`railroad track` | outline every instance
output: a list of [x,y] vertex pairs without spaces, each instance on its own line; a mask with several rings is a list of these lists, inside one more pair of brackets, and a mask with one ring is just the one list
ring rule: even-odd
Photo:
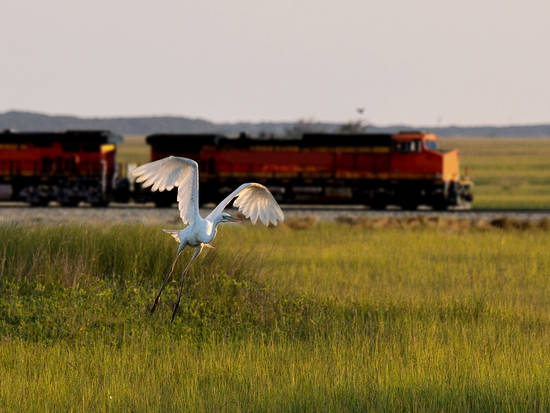
[[[171,208],[158,208],[151,204],[115,204],[106,208],[97,208],[86,206],[69,208],[56,206],[42,207],[31,207],[23,203],[5,203],[0,205],[0,223],[46,223],[50,224],[67,223],[130,223],[135,222],[153,224],[166,223],[177,224],[181,223],[176,205]],[[387,217],[413,217],[417,216],[434,217],[453,217],[461,219],[482,219],[509,218],[538,221],[544,218],[550,219],[550,210],[508,210],[487,209],[436,211],[428,209],[421,209],[412,211],[392,210],[375,211],[359,205],[281,205],[287,218],[295,217],[299,218],[313,215],[322,220],[333,220],[341,216],[382,218]],[[207,215],[213,206],[208,205],[201,209],[202,216]]]
[[[472,214],[521,214],[550,215],[550,209],[451,209],[443,211],[436,211],[429,208],[422,208],[414,210],[403,210],[399,208],[390,208],[383,210],[373,210],[362,205],[311,205],[281,204],[283,210],[291,212],[329,212],[381,214],[435,214],[439,215]],[[170,208],[158,208],[153,203],[141,204],[111,203],[110,207],[104,207],[100,208],[84,205],[77,207],[63,207],[56,204],[52,204],[47,207],[32,207],[25,203],[21,202],[4,202],[0,204],[0,211],[12,209],[24,209],[40,211],[49,210],[63,210],[67,211],[90,210],[154,210],[165,211],[171,208],[176,208],[176,202]],[[200,208],[208,211],[208,208],[214,208],[215,204],[209,204]]]

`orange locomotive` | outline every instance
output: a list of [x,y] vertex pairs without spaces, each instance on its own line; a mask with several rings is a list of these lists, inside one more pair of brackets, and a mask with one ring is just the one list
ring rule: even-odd
[[[433,134],[411,131],[392,134],[304,134],[301,139],[252,139],[244,135],[234,139],[218,135],[180,135],[176,134],[150,135],[146,140],[151,146],[151,161],[171,155],[184,156],[195,160],[199,163],[201,184],[201,203],[218,201],[230,188],[245,182],[254,181],[266,184],[280,202],[339,202],[362,203],[376,209],[382,209],[389,205],[398,205],[405,209],[415,209],[420,205],[427,205],[440,210],[452,206],[469,207],[472,200],[471,181],[461,178],[459,170],[459,158],[457,150],[442,152],[437,149],[437,136]],[[156,192],[154,200],[158,205],[168,205],[175,200],[174,194]]]
[[27,132],[15,132],[7,130],[0,133],[0,198],[24,201],[36,206],[46,205],[51,201],[57,201],[64,206],[75,206],[81,201],[88,202],[95,206],[104,206],[112,199],[115,192],[116,162],[115,164],[116,144],[122,142],[122,137],[106,131]]

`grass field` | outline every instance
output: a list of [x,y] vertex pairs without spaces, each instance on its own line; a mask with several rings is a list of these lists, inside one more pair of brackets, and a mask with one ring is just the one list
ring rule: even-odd
[[516,209],[550,209],[550,138],[447,138],[441,140],[441,146],[447,149],[458,148],[460,152],[462,169],[468,166],[469,172],[475,183],[474,190],[475,197],[474,208],[479,209],[489,208]]
[[[173,325],[169,321],[178,282],[171,282],[153,318],[146,313],[176,248],[174,241],[155,226],[0,226],[0,411],[312,411],[548,411],[550,407],[550,274],[550,232],[539,227],[527,231],[440,226],[405,229],[372,228],[324,222],[303,229],[226,226],[220,230],[215,246],[196,262],[187,281],[180,312]],[[177,268],[180,272],[189,252]]]
[[144,136],[134,135],[124,136],[124,142],[118,146],[117,151],[117,161],[125,163],[136,163],[141,164],[150,161],[150,150],[148,145],[146,144]]
[[[475,184],[474,188],[475,200],[473,205],[474,209],[494,208],[499,209],[550,209],[550,138],[443,138],[440,144],[443,149],[459,149],[461,156],[462,173],[467,169]],[[123,162],[135,162],[142,163],[149,160],[149,154],[144,142],[144,138],[139,136],[130,136],[125,138],[125,142],[119,149],[119,159]]]

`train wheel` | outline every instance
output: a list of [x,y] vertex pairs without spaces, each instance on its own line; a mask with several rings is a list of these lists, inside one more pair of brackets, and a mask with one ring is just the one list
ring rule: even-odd
[[417,210],[418,206],[418,203],[412,201],[409,201],[405,202],[400,205],[402,210],[406,210],[411,211]]
[[447,210],[449,205],[445,202],[443,201],[439,201],[441,202],[437,202],[432,205],[432,209],[436,211],[443,211]]
[[78,188],[74,187],[69,187],[65,186],[67,187],[62,187],[58,189],[57,194],[55,198],[60,205],[64,207],[75,207],[79,205],[80,199],[78,192]]
[[387,206],[385,203],[379,202],[375,202],[371,204],[370,207],[373,210],[385,210]]
[[28,203],[33,207],[41,207],[48,206],[50,200],[49,193],[49,188],[46,186],[30,186],[22,189],[19,195],[20,199]]
[[45,207],[49,205],[49,200],[45,199],[41,199],[39,200],[34,200],[30,202],[29,203],[31,207]]
[[78,200],[76,201],[72,201],[60,202],[60,205],[63,207],[77,207],[79,205],[79,201]]
[[101,200],[103,201],[92,202],[91,205],[93,207],[101,208],[103,207],[107,207],[109,205],[109,201],[107,200]]

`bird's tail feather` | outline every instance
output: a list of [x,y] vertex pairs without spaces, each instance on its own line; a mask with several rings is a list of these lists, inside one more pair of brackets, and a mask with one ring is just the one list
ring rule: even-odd
[[179,230],[161,229],[165,232],[172,236],[178,243],[182,241],[180,239],[179,236]]

